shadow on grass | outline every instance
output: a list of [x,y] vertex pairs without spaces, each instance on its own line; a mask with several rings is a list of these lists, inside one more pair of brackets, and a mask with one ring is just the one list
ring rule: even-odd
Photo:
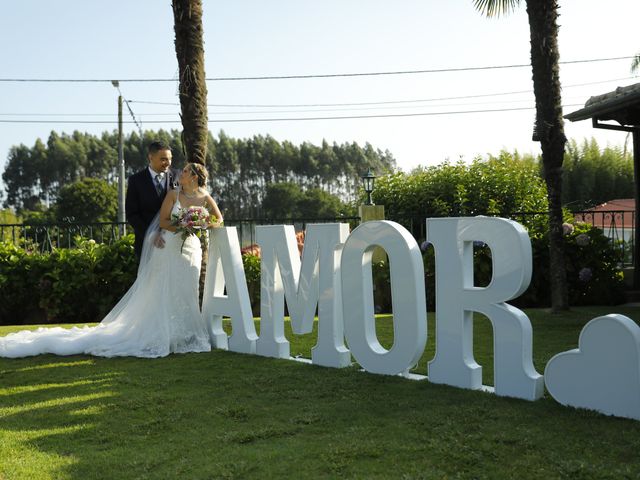
[[[16,360],[0,360],[0,477],[13,478],[272,478],[276,477],[317,478],[445,478],[620,478],[636,476],[640,469],[640,422],[612,418],[585,411],[564,408],[550,399],[528,402],[404,379],[360,373],[356,367],[338,370],[305,365],[299,363],[217,351],[205,354],[176,355],[157,360],[45,356]],[[295,337],[292,354],[309,353],[316,336]],[[563,343],[574,341],[585,319],[578,319]],[[559,332],[549,323],[551,333],[537,332],[543,345]],[[491,341],[483,332],[490,329],[488,322],[476,330],[483,342]],[[545,317],[533,318],[534,330],[544,327]],[[541,350],[540,361],[557,352]],[[391,322],[379,325],[380,337]],[[490,370],[489,358],[478,358]],[[475,355],[486,355],[481,347]]]

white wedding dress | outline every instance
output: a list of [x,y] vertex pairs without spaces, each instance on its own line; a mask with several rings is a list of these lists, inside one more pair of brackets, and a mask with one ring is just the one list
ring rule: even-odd
[[[165,242],[164,249],[153,246],[153,240],[158,230],[157,216],[145,237],[142,256],[137,278],[129,290],[98,326],[68,329],[58,327],[16,332],[0,338],[0,357],[16,358],[49,353],[59,355],[87,354],[105,357],[128,356],[153,358],[165,356],[171,353],[202,352],[210,351],[210,337],[199,308],[198,296],[199,280],[202,253],[199,238],[190,235],[184,243],[180,234],[163,231]],[[171,213],[176,213],[180,206],[177,200]]]

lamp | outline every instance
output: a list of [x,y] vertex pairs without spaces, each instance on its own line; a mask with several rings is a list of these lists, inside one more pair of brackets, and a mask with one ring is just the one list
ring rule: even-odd
[[376,176],[373,173],[369,167],[368,172],[361,176],[363,184],[364,189],[367,194],[367,199],[365,205],[374,205],[371,198],[371,194],[374,189],[375,180]]

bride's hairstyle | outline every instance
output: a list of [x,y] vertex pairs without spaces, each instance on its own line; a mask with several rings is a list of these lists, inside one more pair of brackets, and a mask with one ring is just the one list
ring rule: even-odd
[[189,167],[192,174],[196,175],[198,178],[197,183],[199,187],[205,187],[207,182],[208,174],[205,166],[197,163],[188,163]]

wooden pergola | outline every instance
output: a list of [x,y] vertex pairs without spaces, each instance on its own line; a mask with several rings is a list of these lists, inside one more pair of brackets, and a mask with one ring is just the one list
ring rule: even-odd
[[600,95],[591,97],[585,104],[584,108],[566,115],[565,118],[571,121],[578,121],[591,118],[593,127],[597,128],[623,131],[632,133],[633,140],[635,217],[634,228],[634,265],[633,286],[635,291],[640,288],[640,228],[636,228],[639,220],[638,211],[640,204],[640,83],[624,87],[619,87],[614,91]]

